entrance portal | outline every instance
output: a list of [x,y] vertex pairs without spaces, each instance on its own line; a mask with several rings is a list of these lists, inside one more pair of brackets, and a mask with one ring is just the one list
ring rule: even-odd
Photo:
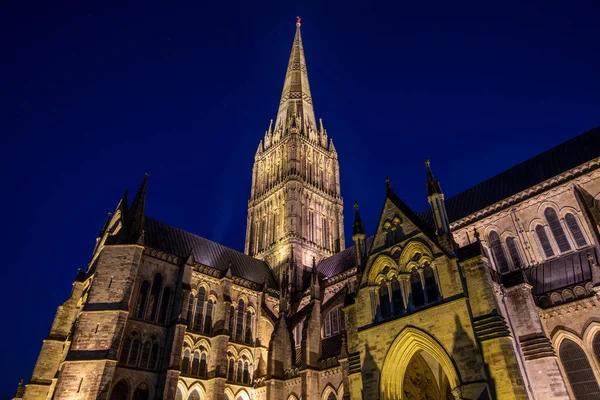
[[447,377],[439,364],[435,359],[425,352],[421,351],[413,355],[409,362],[403,378],[403,394],[402,399],[411,400],[454,400]]

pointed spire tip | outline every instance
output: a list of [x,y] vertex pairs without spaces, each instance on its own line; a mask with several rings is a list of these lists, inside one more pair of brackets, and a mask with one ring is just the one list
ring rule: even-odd
[[296,22],[296,26],[299,27],[301,26],[301,18],[302,17],[298,16],[295,18],[297,19]]

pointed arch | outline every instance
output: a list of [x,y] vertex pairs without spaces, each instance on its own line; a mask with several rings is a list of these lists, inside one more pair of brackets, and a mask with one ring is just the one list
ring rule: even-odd
[[377,278],[380,273],[385,267],[389,267],[393,269],[397,269],[397,264],[395,260],[387,255],[383,254],[378,256],[371,265],[369,272],[366,275],[368,280],[367,281],[369,285],[377,285]]
[[129,396],[130,388],[131,386],[127,379],[120,379],[113,387],[109,399],[112,400],[128,400]]
[[226,395],[226,399],[229,400],[233,400],[235,399],[234,395],[235,397],[234,393],[230,387],[226,387],[224,390],[224,394]]
[[203,399],[202,400],[206,398],[206,392],[204,388],[200,382],[196,382],[189,388],[188,395],[187,399],[191,399],[194,392],[198,393],[199,399]]
[[235,400],[249,400],[251,399],[249,395],[245,389],[241,389],[236,393],[235,398]]
[[415,255],[419,254],[419,265],[421,265],[427,261],[431,263],[433,259],[433,252],[430,245],[422,240],[416,239],[412,239],[406,244],[401,253],[398,261],[399,271],[405,271],[410,261],[414,259]]
[[324,389],[321,395],[320,399],[323,400],[330,400],[330,396],[333,396],[333,399],[336,400],[340,399],[342,397],[339,397],[337,391],[331,384],[332,383],[328,383]]
[[410,361],[414,355],[422,351],[427,353],[436,360],[448,379],[450,388],[454,389],[460,386],[460,379],[452,360],[444,348],[438,342],[425,332],[410,326],[404,329],[398,334],[389,348],[385,357],[381,373],[380,385],[381,399],[384,400],[397,398],[396,394],[403,393],[404,375]]

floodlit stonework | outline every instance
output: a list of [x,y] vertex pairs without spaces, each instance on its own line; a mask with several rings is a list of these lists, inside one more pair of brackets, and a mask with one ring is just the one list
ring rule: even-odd
[[70,297],[60,305],[29,382],[17,390],[16,399],[145,399],[210,400],[473,399],[600,399],[600,273],[598,248],[600,243],[600,128],[593,129],[447,200],[427,160],[424,167],[429,210],[416,214],[397,196],[388,180],[381,215],[373,235],[368,237],[356,203],[351,247],[345,249],[338,158],[331,138],[315,117],[298,21],[277,118],[270,125],[255,154],[244,254],[153,219],[145,214],[147,175],[131,204],[125,194],[100,231],[89,267],[77,274]]

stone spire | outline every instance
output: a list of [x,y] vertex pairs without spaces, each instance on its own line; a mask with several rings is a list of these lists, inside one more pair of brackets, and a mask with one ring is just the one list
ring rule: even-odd
[[300,17],[296,24],[296,31],[285,77],[284,84],[275,125],[275,131],[283,131],[284,134],[291,133],[300,133],[307,136],[311,133],[317,133],[317,127],[309,84],[300,28]]
[[434,177],[431,168],[429,159],[425,159],[425,165],[427,169],[428,179],[426,184],[428,193],[428,202],[430,203],[433,215],[433,218],[438,236],[451,236],[450,231],[449,221],[444,201],[444,196],[439,183]]
[[353,224],[353,239],[355,247],[357,268],[358,267],[361,271],[364,265],[366,258],[366,236],[364,228],[364,224],[361,218],[359,212],[358,203],[356,200],[354,204],[355,212],[355,216]]

